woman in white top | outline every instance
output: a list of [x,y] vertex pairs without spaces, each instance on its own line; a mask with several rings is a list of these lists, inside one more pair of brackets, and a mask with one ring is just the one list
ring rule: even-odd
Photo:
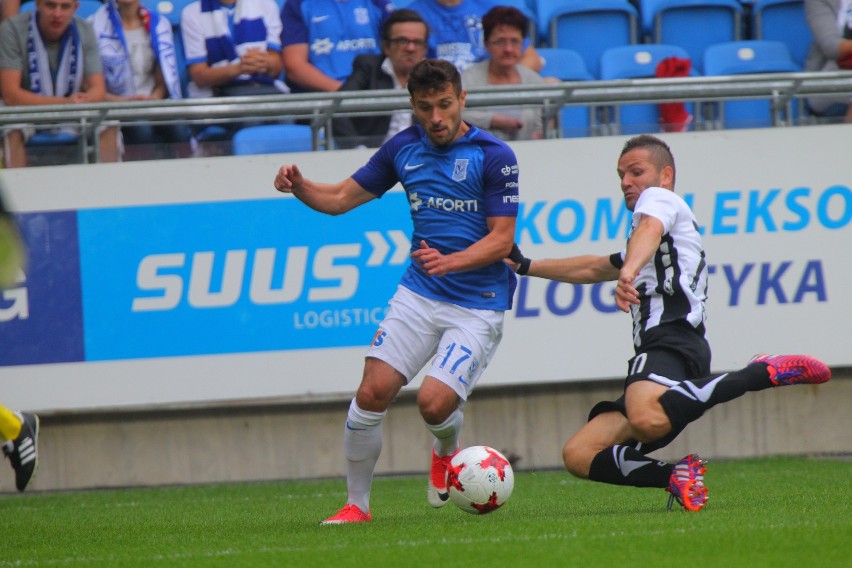
[[[523,52],[523,44],[529,24],[527,18],[516,8],[508,6],[496,6],[483,16],[482,21],[485,45],[490,58],[466,68],[462,74],[463,87],[467,90],[477,86],[542,83],[546,82],[539,74],[520,63]],[[543,137],[542,114],[539,108],[491,108],[464,109],[463,119],[487,131],[505,141],[532,139],[539,139]]]
[[[108,0],[90,19],[97,34],[107,91],[106,101],[137,101],[182,98],[172,28],[168,20],[140,5],[140,0]],[[171,157],[188,153],[190,133],[187,125],[156,123],[125,126],[121,128],[125,146],[133,146],[133,157]]]

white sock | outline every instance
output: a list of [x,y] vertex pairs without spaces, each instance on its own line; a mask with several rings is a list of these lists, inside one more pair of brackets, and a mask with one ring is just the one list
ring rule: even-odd
[[459,443],[459,438],[464,419],[464,416],[461,408],[457,408],[443,423],[436,425],[426,424],[427,428],[432,432],[435,437],[433,444],[433,448],[438,456],[444,456],[452,454],[458,449]]
[[365,512],[369,512],[370,491],[373,473],[381,451],[383,442],[383,430],[380,424],[386,412],[373,412],[360,409],[353,398],[348,413],[344,434],[344,452],[347,462],[347,476],[348,502],[355,505]]

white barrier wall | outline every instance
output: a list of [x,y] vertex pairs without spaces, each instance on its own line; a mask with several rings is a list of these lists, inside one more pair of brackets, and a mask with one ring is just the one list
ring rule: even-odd
[[[3,292],[0,304],[0,391],[5,406],[43,411],[189,404],[274,397],[310,400],[351,396],[360,377],[363,354],[407,261],[410,220],[403,192],[395,191],[339,218],[320,215],[272,188],[272,179],[283,160],[295,160],[307,177],[331,182],[348,176],[369,158],[370,151],[338,152],[77,166],[0,171],[9,204],[17,213],[31,253],[30,265],[17,287]],[[711,272],[708,329],[716,370],[739,368],[755,352],[810,352],[834,366],[851,366],[848,285],[852,272],[852,171],[845,147],[852,136],[852,125],[667,134],[678,164],[676,191],[688,199],[702,224]],[[539,258],[591,253],[607,254],[622,249],[630,218],[621,201],[615,166],[625,136],[517,143],[514,147],[519,158],[522,202],[517,239],[526,255]],[[504,342],[480,384],[489,385],[574,381],[623,376],[631,348],[629,316],[614,310],[611,285],[573,286],[523,278],[513,308],[507,315]]]

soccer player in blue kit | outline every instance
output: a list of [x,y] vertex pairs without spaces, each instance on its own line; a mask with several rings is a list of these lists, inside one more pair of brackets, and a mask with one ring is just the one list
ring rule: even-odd
[[389,406],[404,385],[411,381],[425,365],[430,364],[416,397],[420,414],[434,437],[427,500],[435,508],[447,504],[446,469],[457,450],[463,421],[463,406],[501,341],[504,312],[511,307],[517,277],[502,260],[512,249],[518,205],[518,165],[513,151],[502,141],[460,119],[466,97],[457,68],[445,60],[427,59],[413,67],[407,86],[417,123],[386,142],[360,170],[338,184],[318,183],[306,179],[295,165],[282,165],[273,183],[278,191],[291,193],[312,209],[337,216],[381,196],[400,181],[408,197],[413,224],[411,260],[367,353],[361,383],[350,405],[344,431],[348,500],[344,507],[321,524],[357,523],[371,521],[369,502],[372,478],[383,445],[382,421]]

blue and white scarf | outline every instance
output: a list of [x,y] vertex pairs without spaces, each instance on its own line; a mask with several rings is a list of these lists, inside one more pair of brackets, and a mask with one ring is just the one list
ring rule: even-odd
[[[240,57],[252,49],[267,50],[267,31],[260,2],[254,1],[237,0],[234,7],[233,28],[229,21],[228,11],[224,9],[218,0],[200,0],[202,28],[207,52],[207,64],[213,67],[239,63]],[[254,81],[273,84],[273,78],[263,74],[256,74],[252,76],[242,75],[232,82],[236,84]]]
[[28,72],[31,92],[47,96],[67,97],[81,90],[83,79],[83,58],[82,47],[76,23],[73,17],[70,24],[60,40],[59,61],[55,76],[51,71],[47,52],[38,29],[38,12],[34,11],[31,15],[28,28],[27,49]]
[[[137,94],[120,16],[115,0],[108,0],[90,19],[97,36],[103,65],[106,88],[109,93],[119,96],[130,97]],[[152,49],[160,67],[170,99],[182,99],[180,78],[178,73],[173,35],[170,22],[156,13],[140,5],[140,14],[146,30],[149,36]]]

